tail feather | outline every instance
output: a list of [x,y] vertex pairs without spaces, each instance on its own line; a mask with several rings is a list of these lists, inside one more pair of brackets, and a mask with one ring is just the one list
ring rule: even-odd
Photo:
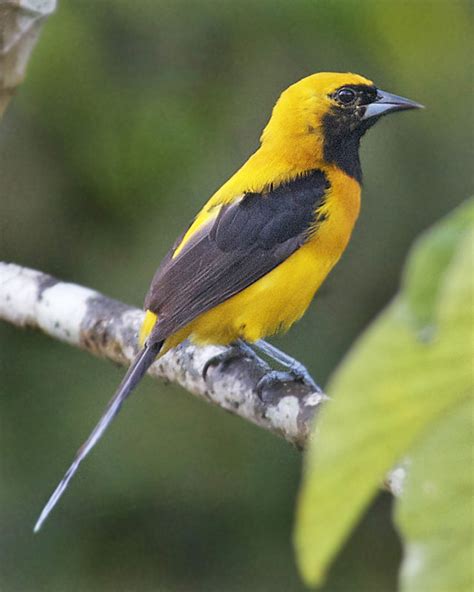
[[61,497],[82,462],[102,436],[119,411],[126,398],[128,397],[154,361],[164,342],[159,342],[148,345],[145,345],[132,363],[119,386],[116,392],[109,402],[104,413],[96,426],[88,438],[79,449],[76,454],[75,459],[56,488],[43,509],[34,527],[34,532],[38,532],[44,522]]

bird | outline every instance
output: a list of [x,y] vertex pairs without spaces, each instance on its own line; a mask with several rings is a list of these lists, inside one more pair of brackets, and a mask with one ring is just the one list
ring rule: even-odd
[[[214,193],[170,250],[157,269],[145,299],[145,315],[139,338],[141,348],[92,433],[77,452],[75,459],[44,507],[33,530],[37,532],[66,489],[81,463],[103,434],[129,395],[155,360],[187,339],[195,343],[231,345],[246,353],[255,348],[287,368],[288,372],[317,390],[317,386],[304,365],[264,340],[277,333],[284,332],[303,315],[323,281],[344,252],[359,214],[362,177],[359,148],[361,138],[381,117],[394,112],[422,108],[419,103],[381,90],[369,79],[354,73],[319,72],[301,79],[282,92],[261,135],[259,147],[237,171]],[[262,379],[264,383],[279,378],[282,374],[274,369]],[[229,354],[225,352],[209,363],[223,362]],[[206,378],[209,362],[203,373]]]

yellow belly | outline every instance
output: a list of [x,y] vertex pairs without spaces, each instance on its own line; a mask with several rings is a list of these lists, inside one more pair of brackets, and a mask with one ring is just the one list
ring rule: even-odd
[[[304,314],[316,291],[329,271],[332,263],[328,260],[316,259],[314,250],[303,247],[275,269],[243,291],[200,316],[186,327],[184,333],[197,343],[227,344],[239,338],[252,342],[278,332],[285,331]],[[184,334],[177,336],[179,342]]]

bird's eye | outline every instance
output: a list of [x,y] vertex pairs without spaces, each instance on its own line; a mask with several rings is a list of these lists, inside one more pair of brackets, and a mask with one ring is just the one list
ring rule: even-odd
[[355,101],[357,96],[356,92],[353,89],[349,88],[342,88],[337,92],[336,97],[338,101],[344,105],[349,105]]

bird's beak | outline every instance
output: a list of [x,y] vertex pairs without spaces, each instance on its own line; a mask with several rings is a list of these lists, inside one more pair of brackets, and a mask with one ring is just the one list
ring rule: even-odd
[[384,91],[378,90],[376,100],[368,105],[367,106],[364,114],[361,120],[366,120],[375,117],[379,117],[388,113],[403,110],[424,108],[424,106],[411,100]]

